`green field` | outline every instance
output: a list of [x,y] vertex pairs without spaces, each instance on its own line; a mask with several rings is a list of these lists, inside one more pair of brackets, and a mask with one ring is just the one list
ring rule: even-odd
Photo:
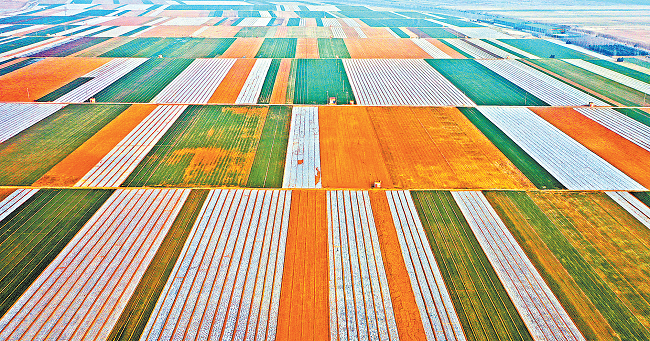
[[402,17],[397,18],[380,18],[374,19],[364,18],[360,20],[365,23],[371,27],[433,27],[442,27],[443,25],[424,19],[410,19]]
[[611,70],[622,74],[636,79],[650,84],[650,74],[638,71],[610,61],[597,59],[588,61],[591,63]]
[[246,186],[256,188],[281,188],[282,184],[291,119],[291,107],[285,106],[274,106],[269,109],[255,157]]
[[427,62],[475,102],[479,105],[520,106],[546,106],[547,104],[484,66],[473,60],[461,59],[428,59]]
[[595,91],[621,104],[631,106],[640,106],[644,105],[644,101],[648,101],[646,98],[647,95],[641,92],[604,77],[568,63],[561,60],[553,59],[531,59],[530,62],[540,66],[547,70],[560,75],[570,80]]
[[541,39],[500,39],[498,40],[519,49],[542,58],[548,58],[552,55],[555,55],[555,58],[568,59],[595,59],[595,57],[591,56],[557,44]]
[[108,339],[113,341],[122,340],[138,340],[144,329],[170,274],[173,269],[188,236],[201,210],[203,204],[209,192],[208,190],[192,190],[186,201],[151,262],[126,306],[115,325]]
[[297,38],[265,38],[255,58],[295,58],[296,52],[297,42]]
[[565,189],[565,187],[546,170],[522,149],[495,125],[475,108],[458,108],[522,173],[539,189]]
[[243,186],[247,183],[250,170],[263,129],[268,107],[248,106],[214,106],[190,106],[185,111],[124,182],[123,186],[128,187],[153,186]]
[[236,39],[234,38],[134,38],[128,42],[100,55],[100,57],[141,57],[148,58],[162,56],[168,58],[210,58],[217,57],[224,53]]
[[190,59],[152,58],[142,64],[95,95],[96,102],[110,102],[145,103],[149,102],[189,65],[194,61]]
[[36,100],[38,102],[49,102],[53,101],[62,96],[72,91],[78,87],[93,79],[92,77],[80,77],[76,79],[55,90],[44,96]]
[[443,28],[433,27],[422,27],[418,28],[415,28],[418,30],[429,36],[431,38],[457,38],[457,36],[451,33]]
[[459,27],[469,27],[473,28],[480,27],[486,27],[472,22],[451,18],[446,18],[448,19],[436,19],[436,20],[441,22]]
[[343,65],[340,59],[300,59],[293,61],[296,65],[295,96],[292,103],[299,104],[328,104],[328,97],[336,97],[339,104],[346,104],[355,99],[353,92]]
[[33,44],[38,43],[45,40],[50,39],[50,37],[22,37],[17,39],[8,41],[4,43],[0,43],[0,53],[4,53],[9,51],[27,46]]
[[[602,340],[616,339],[616,334],[623,340],[648,340],[650,334],[640,321],[647,320],[649,309],[646,296],[638,285],[647,288],[647,283],[640,283],[626,273],[626,267],[618,267],[617,258],[626,259],[633,268],[647,269],[648,261],[647,243],[650,239],[650,232],[625,212],[603,193],[579,193],[509,192],[486,192],[487,198],[524,249],[533,263],[587,339]],[[614,244],[625,248],[614,251],[620,255],[612,254]],[[624,240],[631,237],[636,240],[629,242]],[[629,308],[635,306],[636,314]],[[640,249],[633,247],[644,245]]]
[[533,340],[522,320],[468,224],[449,191],[412,191],[411,193],[432,249],[466,336],[468,340]]
[[2,316],[51,262],[108,198],[113,192],[109,190],[41,189],[22,205],[0,222],[0,316]]
[[273,91],[278,72],[281,63],[281,59],[273,59],[270,66],[268,71],[258,99],[258,104],[269,104]]
[[261,26],[263,27],[242,27],[242,29],[235,34],[235,38],[246,37],[254,38],[261,37],[265,37],[267,33],[271,28],[272,27]]
[[319,38],[318,40],[319,58],[351,58],[345,42],[342,38]]
[[6,141],[0,144],[0,185],[31,185],[58,163],[126,109],[130,106],[128,105],[71,104],[42,120]]

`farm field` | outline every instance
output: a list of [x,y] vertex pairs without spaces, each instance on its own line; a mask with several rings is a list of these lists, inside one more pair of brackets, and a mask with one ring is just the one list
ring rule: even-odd
[[[568,22],[583,4],[545,12],[531,4],[525,17],[548,25],[511,20],[508,7],[499,18],[478,13],[494,1],[458,4],[377,1],[373,3],[180,0],[17,0],[0,2],[0,339],[15,340],[434,340],[467,341],[490,340],[650,340],[650,175],[650,64],[644,56],[609,57],[560,40],[573,39],[575,31],[558,29],[552,23]],[[593,3],[595,18],[624,12]],[[638,16],[645,15],[650,6],[638,5]]]

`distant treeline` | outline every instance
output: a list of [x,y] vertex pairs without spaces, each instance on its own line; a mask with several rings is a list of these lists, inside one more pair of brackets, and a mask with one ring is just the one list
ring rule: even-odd
[[642,56],[649,55],[649,53],[645,51],[632,47],[624,45],[618,44],[609,44],[605,45],[589,45],[589,49],[596,52],[609,56]]

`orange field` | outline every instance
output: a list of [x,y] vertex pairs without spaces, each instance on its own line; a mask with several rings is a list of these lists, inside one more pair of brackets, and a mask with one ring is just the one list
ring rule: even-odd
[[326,191],[294,190],[292,194],[290,219],[287,239],[282,286],[280,300],[276,340],[327,340],[329,336],[329,298],[328,294],[329,282],[328,236]]
[[436,39],[430,38],[425,39],[446,54],[455,59],[465,59],[467,58],[460,53],[448,46]]
[[42,97],[75,79],[82,76],[104,64],[112,59],[107,58],[47,58],[36,63],[32,64],[0,77],[0,101],[13,102],[30,102]]
[[416,58],[420,59],[425,58],[430,58],[430,56],[409,39],[372,39],[368,38],[366,39],[345,39],[345,43],[352,58],[393,58],[397,59],[410,58]]
[[224,58],[254,58],[259,50],[261,46],[264,41],[264,38],[238,38],[226,51],[222,56]]
[[449,107],[432,108],[410,107],[370,107],[369,114],[379,140],[386,163],[395,187],[400,188],[457,189],[481,189],[492,188],[515,189],[534,189],[533,185],[476,127],[472,125],[458,109]]
[[159,25],[161,26],[156,26],[149,30],[143,32],[137,37],[189,37],[195,32],[202,28],[202,26],[171,26]]
[[371,188],[374,181],[381,181],[384,188],[393,188],[392,181],[382,155],[381,149],[374,130],[366,107],[345,106],[322,106],[319,110],[319,115],[322,179],[323,188]]
[[227,74],[207,103],[234,103],[242,89],[247,78],[256,61],[257,60],[251,58],[249,59],[238,59]]
[[12,193],[15,189],[4,188],[0,188],[0,201],[4,200],[4,199]]
[[227,38],[234,37],[241,29],[241,27],[233,26],[209,26],[195,37],[214,38]]
[[288,27],[286,26],[278,26],[280,27],[276,27],[276,29],[274,37],[277,38],[286,38],[288,35]]
[[298,38],[297,41],[296,55],[295,58],[310,58],[315,59],[319,58],[318,40],[315,38]]
[[382,27],[363,27],[362,30],[366,35],[369,39],[376,38],[386,38],[395,39],[394,37],[386,28]]
[[77,182],[86,174],[150,113],[156,108],[156,105],[133,105],[126,110],[99,131],[45,174],[42,178],[35,182],[33,186],[44,186],[57,187],[72,186]]
[[424,331],[422,322],[402,253],[386,195],[385,191],[371,191],[369,194],[371,200],[372,210],[378,234],[384,266],[390,290],[392,304],[395,316],[399,336],[401,340],[426,340],[426,336]]
[[283,104],[287,103],[287,96],[289,78],[291,71],[291,65],[292,59],[282,59],[274,85],[274,86],[270,101],[271,104]]
[[645,187],[650,187],[650,173],[646,170],[650,169],[650,152],[633,143],[585,116],[570,108],[530,108],[536,113],[550,123],[628,175]]

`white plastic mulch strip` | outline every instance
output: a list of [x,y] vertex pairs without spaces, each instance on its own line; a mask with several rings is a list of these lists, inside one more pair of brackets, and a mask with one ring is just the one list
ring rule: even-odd
[[282,188],[322,188],[321,177],[318,107],[293,107],[286,157]]
[[[466,39],[464,40],[479,47],[501,58],[518,58],[518,57],[491,44],[487,43],[482,40],[478,39]],[[494,57],[490,58],[494,60]]]
[[143,332],[141,340],[219,339],[230,340],[274,340],[276,332],[291,200],[291,191],[273,190],[241,190],[211,190],[206,200]]
[[645,226],[650,229],[650,208],[647,206],[637,198],[628,192],[615,192],[609,191],[605,192],[609,197],[615,201],[629,213]]
[[505,39],[514,38],[511,36],[503,33],[488,27],[455,27],[454,30],[467,36],[471,38],[480,38],[501,39]]
[[0,222],[33,196],[39,189],[17,189],[4,199],[5,200],[0,201]]
[[465,335],[439,268],[430,246],[425,232],[409,191],[387,191],[386,193],[394,224],[396,229],[400,247],[423,324],[427,340],[465,340]]
[[66,106],[63,104],[32,103],[5,103],[0,105],[0,143],[5,141]]
[[141,27],[142,26],[120,26],[113,29],[96,34],[94,37],[117,37],[125,34]]
[[460,50],[468,54],[474,58],[481,59],[496,59],[493,55],[482,50],[476,47],[461,39],[444,39],[445,41],[454,46]]
[[237,59],[223,58],[214,58],[212,59],[196,59],[159,93],[151,101],[151,103],[173,103],[196,104],[203,104],[207,103],[232,67],[235,63]]
[[451,192],[478,241],[529,331],[534,340],[585,340],[580,332],[569,316],[505,225],[482,193],[473,191],[466,192]]
[[343,63],[356,99],[362,105],[405,105],[428,106],[471,106],[475,105],[467,96],[436,70],[423,60],[391,59],[344,59]]
[[75,187],[115,187],[120,186],[137,166],[146,156],[160,139],[180,116],[188,106],[181,106],[163,105],[156,108],[132,131],[120,142],[96,165],[80,180],[75,185]]
[[137,190],[117,190],[85,225],[0,320],[0,339],[20,339],[44,340],[49,338],[60,340],[86,340],[107,339],[170,228],[189,194],[190,189],[139,189]]
[[584,60],[576,59],[562,59],[566,62],[604,77],[629,87],[644,93],[646,94],[650,94],[650,84],[644,82],[639,80],[617,72],[609,69],[589,62]]
[[257,103],[269,69],[273,59],[257,59],[246,80],[234,104],[255,104]]
[[85,101],[92,97],[149,59],[145,58],[116,58],[83,76],[93,78],[93,79],[83,84],[71,91],[54,100],[54,102],[63,103],[80,103]]
[[609,108],[573,108],[578,112],[628,140],[645,149],[650,151],[650,128],[644,124],[613,109]]
[[573,190],[645,190],[644,187],[591,151],[531,111],[526,108],[478,107],[479,111],[493,123],[567,188]]
[[432,57],[434,59],[452,59],[452,57],[445,53],[437,47],[428,41],[424,39],[417,38],[413,38],[410,40]]
[[371,340],[399,340],[391,298],[369,196],[367,191],[328,191],[327,195],[329,262],[329,286],[330,332],[332,340],[348,340],[352,339]]
[[[505,43],[497,39],[489,38],[491,39],[486,39],[486,40],[516,53],[524,57],[524,58],[533,59],[539,59],[539,57]],[[507,38],[511,38],[513,37],[509,37]]]
[[586,105],[592,102],[597,105],[608,106],[608,104],[569,85],[539,71],[519,61],[513,60],[476,60],[478,62],[525,90],[552,106],[579,106]]
[[363,31],[361,27],[353,27],[355,31],[356,31],[359,36],[359,38],[367,38],[367,36],[365,32]]
[[193,18],[181,17],[177,17],[163,23],[162,25],[185,26],[199,26],[204,24],[208,21],[212,19],[211,17],[197,17]]
[[341,20],[349,27],[360,27],[360,25],[358,22],[351,18],[342,18],[339,20]]
[[345,32],[342,27],[338,26],[331,26],[330,29],[334,38],[347,38],[347,36]]
[[338,19],[334,18],[323,18],[322,21],[324,27],[338,27],[342,26],[342,24]]

